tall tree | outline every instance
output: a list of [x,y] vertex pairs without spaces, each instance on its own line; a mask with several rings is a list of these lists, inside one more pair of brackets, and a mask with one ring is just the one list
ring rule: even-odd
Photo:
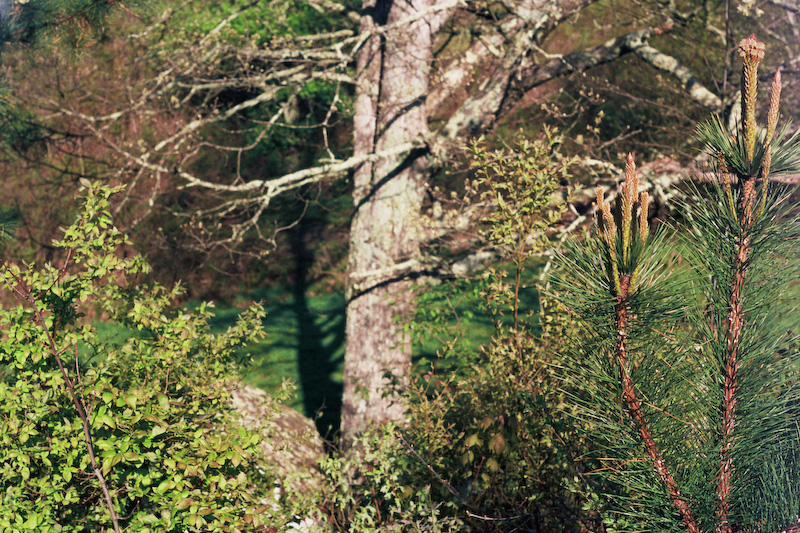
[[[450,0],[364,1],[360,34],[369,38],[358,55],[354,117],[354,157],[384,152],[401,145],[409,149],[357,167],[354,174],[354,213],[351,228],[342,432],[345,437],[357,434],[368,425],[402,417],[403,408],[393,387],[402,388],[411,360],[410,340],[405,337],[400,319],[414,309],[409,274],[424,268],[423,248],[428,230],[420,225],[421,210],[430,179],[439,164],[433,155],[444,151],[455,139],[484,132],[492,126],[500,115],[513,107],[527,87],[514,85],[524,66],[532,68],[530,54],[538,28],[540,39],[563,19],[591,2],[554,0],[516,2],[504,21],[505,36],[498,35],[498,46],[513,35],[503,58],[492,69],[475,94],[466,99],[440,130],[432,133],[427,125],[443,103],[453,99],[452,91],[463,89],[464,78],[457,84],[433,84],[431,75],[437,33],[463,3]],[[652,33],[650,29],[609,43],[593,58],[582,58],[592,64],[613,59],[626,52],[630,41],[638,42]],[[475,47],[475,56],[465,55],[462,65],[453,65],[446,75],[470,78],[490,48],[482,42]],[[549,73],[529,86],[551,79],[557,73]]]
[[[691,34],[698,20],[705,39],[724,53],[731,40],[719,27],[724,18],[690,2],[686,11],[654,4],[651,11],[634,8],[580,49],[544,52],[548,40],[569,19],[597,7],[594,0],[366,0],[362,3],[328,0],[216,3],[197,0],[167,9],[129,39],[123,59],[129,58],[131,77],[119,95],[99,94],[80,84],[84,75],[65,88],[65,76],[53,76],[48,86],[17,96],[50,117],[49,123],[91,140],[92,169],[98,176],[130,184],[121,205],[134,225],[159,207],[158,196],[176,189],[208,192],[186,226],[202,251],[272,239],[262,233],[265,213],[278,196],[342,176],[353,175],[353,212],[350,235],[343,433],[348,440],[369,424],[403,416],[390,384],[402,387],[411,361],[410,347],[398,320],[414,306],[409,291],[410,279],[437,264],[427,253],[426,242],[445,231],[443,220],[421,216],[430,180],[463,138],[484,133],[511,114],[529,91],[561,76],[576,76],[631,54],[655,73],[665,73],[686,99],[706,110],[723,111],[735,102],[709,72],[695,73],[685,63],[659,49],[651,39],[682,29],[682,39]],[[272,169],[245,165],[248,152],[265,145],[285,150],[285,137],[315,127],[320,147],[312,163]],[[333,140],[352,100],[352,149]],[[95,158],[102,150],[114,162],[103,167]],[[784,8],[776,7],[775,24],[786,24]],[[210,160],[219,171],[202,172]],[[796,46],[786,48],[800,56]]]

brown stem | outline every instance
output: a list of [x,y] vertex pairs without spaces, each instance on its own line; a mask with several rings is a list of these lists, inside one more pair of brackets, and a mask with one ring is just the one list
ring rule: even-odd
[[[15,281],[16,285],[12,286],[6,278],[2,276],[7,285],[11,286],[16,296],[30,303],[34,311],[36,321],[43,329],[46,335],[51,352],[57,363],[82,423],[85,443],[88,451],[93,471],[99,482],[104,496],[115,533],[120,533],[119,521],[113,506],[113,501],[101,468],[97,462],[94,450],[89,420],[85,406],[76,394],[73,384],[61,359],[54,339],[46,323],[43,313],[36,304],[37,298],[33,296],[28,286],[10,270],[4,261],[0,260],[0,265]],[[60,278],[65,270],[66,265],[59,275]]]
[[513,325],[515,332],[518,327],[519,294],[521,282],[521,261],[519,254],[515,261],[515,282],[513,312]]
[[738,356],[739,338],[743,324],[740,292],[743,284],[744,276],[744,269],[739,260],[743,253],[746,258],[747,249],[745,237],[740,244],[733,290],[731,297],[731,309],[728,319],[728,327],[726,343],[726,359],[722,389],[723,398],[720,461],[720,471],[717,490],[718,498],[718,526],[717,530],[721,533],[727,533],[731,532],[731,526],[728,522],[728,515],[729,505],[728,498],[731,488],[731,481],[733,465],[730,453],[732,446],[732,439],[735,420],[735,408],[737,401],[737,385],[738,371],[740,362]]
[[621,275],[620,280],[622,289],[618,296],[616,317],[617,337],[616,352],[619,368],[623,399],[630,415],[643,441],[648,454],[656,470],[666,487],[673,504],[689,532],[694,533],[700,533],[699,525],[693,516],[689,505],[682,497],[676,482],[666,465],[659,449],[652,436],[651,430],[642,410],[640,402],[637,397],[633,382],[628,371],[627,354],[627,331],[628,313],[626,300],[630,282],[630,275]]
[[745,278],[750,244],[750,235],[748,229],[751,223],[754,199],[754,178],[749,178],[744,184],[740,209],[744,230],[739,242],[738,252],[734,261],[734,280],[732,289],[726,339],[726,357],[722,390],[723,399],[720,458],[720,470],[717,487],[718,505],[718,513],[717,531],[721,533],[731,533],[732,527],[728,520],[729,510],[729,498],[733,466],[731,454],[737,397],[738,370],[740,365],[739,354],[740,337],[744,322],[742,308],[741,293]]

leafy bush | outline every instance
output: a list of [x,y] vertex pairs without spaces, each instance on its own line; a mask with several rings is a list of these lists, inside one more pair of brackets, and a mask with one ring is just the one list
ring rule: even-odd
[[334,455],[322,462],[321,467],[328,480],[317,503],[322,512],[322,520],[329,530],[357,533],[388,532],[423,532],[434,533],[459,532],[464,530],[464,522],[454,515],[455,506],[451,503],[433,498],[430,485],[422,482],[424,478],[418,475],[418,461],[409,454],[398,428],[390,424],[362,434],[347,453]]
[[[87,185],[86,200],[78,221],[64,231],[64,237],[57,245],[68,258],[61,270],[51,265],[24,270],[3,260],[1,272],[6,287],[19,299],[18,305],[0,307],[0,418],[5,429],[0,440],[0,526],[4,531],[109,531],[113,527],[102,485],[106,484],[120,526],[141,532],[197,530],[202,527],[209,531],[249,531],[269,519],[271,508],[261,504],[274,479],[257,469],[258,436],[240,427],[230,409],[228,383],[238,376],[234,350],[260,336],[261,309],[254,307],[224,334],[210,335],[208,306],[191,313],[170,311],[180,289],[136,286],[136,277],[148,268],[139,256],[123,257],[120,247],[128,241],[112,224],[108,210],[111,189]],[[100,337],[85,317],[99,314],[134,331],[129,339],[118,342]]]
[[474,531],[507,531],[516,527],[547,531],[569,531],[596,518],[588,503],[596,488],[588,485],[582,474],[585,466],[580,459],[587,443],[577,430],[575,419],[567,415],[568,408],[560,373],[559,346],[563,333],[575,328],[562,309],[552,310],[546,301],[537,325],[543,328],[541,335],[520,324],[516,330],[502,326],[466,367],[455,373],[442,374],[432,371],[422,376],[410,395],[409,423],[402,430],[409,452],[417,461],[409,464],[418,485],[430,485],[435,501],[447,502],[463,516],[468,526]]
[[[425,304],[417,316],[434,320],[434,325],[415,323],[415,334],[439,340],[445,332],[453,332],[453,338],[444,338],[439,356],[409,395],[409,423],[400,430],[406,447],[408,475],[417,485],[429,486],[433,500],[447,503],[447,511],[456,510],[467,528],[477,531],[501,531],[527,527],[550,531],[569,531],[588,516],[583,509],[589,489],[580,478],[581,467],[575,460],[584,445],[566,415],[562,384],[556,371],[560,364],[557,345],[564,330],[572,327],[567,318],[549,310],[538,318],[532,309],[522,310],[520,303],[534,289],[526,272],[534,255],[550,247],[546,231],[561,215],[563,206],[553,202],[561,181],[568,178],[568,162],[558,155],[559,135],[548,130],[540,140],[518,142],[513,149],[489,150],[480,142],[469,147],[471,165],[477,176],[474,185],[481,193],[481,199],[492,207],[484,218],[484,238],[510,261],[511,273],[489,267],[478,283],[466,284],[460,279],[427,291],[421,297]],[[460,314],[450,303],[463,301],[484,311],[495,330],[490,340],[477,350],[464,340],[474,333],[476,308]],[[460,328],[449,328],[453,314]]]

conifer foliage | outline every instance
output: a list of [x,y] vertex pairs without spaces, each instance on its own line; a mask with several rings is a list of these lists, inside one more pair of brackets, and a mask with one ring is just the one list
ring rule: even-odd
[[647,192],[640,193],[633,155],[628,156],[625,179],[614,208],[597,187],[596,234],[562,255],[563,269],[554,281],[555,295],[573,310],[584,326],[585,334],[573,341],[568,383],[576,384],[572,392],[596,448],[592,458],[607,494],[606,522],[614,531],[797,531],[800,504],[800,388],[798,384],[798,314],[793,310],[798,274],[798,205],[792,201],[793,188],[778,179],[783,174],[800,171],[800,142],[788,124],[778,129],[781,76],[778,71],[772,83],[766,129],[755,124],[758,71],[765,47],[752,36],[741,41],[743,118],[737,132],[729,132],[717,116],[696,130],[714,162],[710,178],[699,179],[683,209],[687,221],[681,233],[666,225],[656,232],[649,229]]

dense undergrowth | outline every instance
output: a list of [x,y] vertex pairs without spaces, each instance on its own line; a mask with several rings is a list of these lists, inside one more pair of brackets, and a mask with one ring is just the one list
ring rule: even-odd
[[[111,190],[89,185],[81,217],[67,229],[57,246],[67,251],[64,265],[24,268],[3,260],[0,272],[6,289],[15,295],[19,304],[0,309],[2,374],[0,407],[5,428],[0,449],[4,471],[0,479],[0,525],[7,531],[143,531],[181,531],[186,528],[239,532],[271,519],[264,501],[275,477],[258,463],[259,436],[241,427],[227,405],[230,397],[229,382],[236,376],[235,349],[260,337],[261,310],[255,306],[224,334],[209,333],[210,314],[205,306],[191,313],[171,310],[179,289],[137,284],[138,275],[148,268],[139,255],[124,259],[115,252],[126,239],[113,225],[108,210]],[[99,313],[135,332],[123,343],[106,342],[82,317],[88,312]]]

